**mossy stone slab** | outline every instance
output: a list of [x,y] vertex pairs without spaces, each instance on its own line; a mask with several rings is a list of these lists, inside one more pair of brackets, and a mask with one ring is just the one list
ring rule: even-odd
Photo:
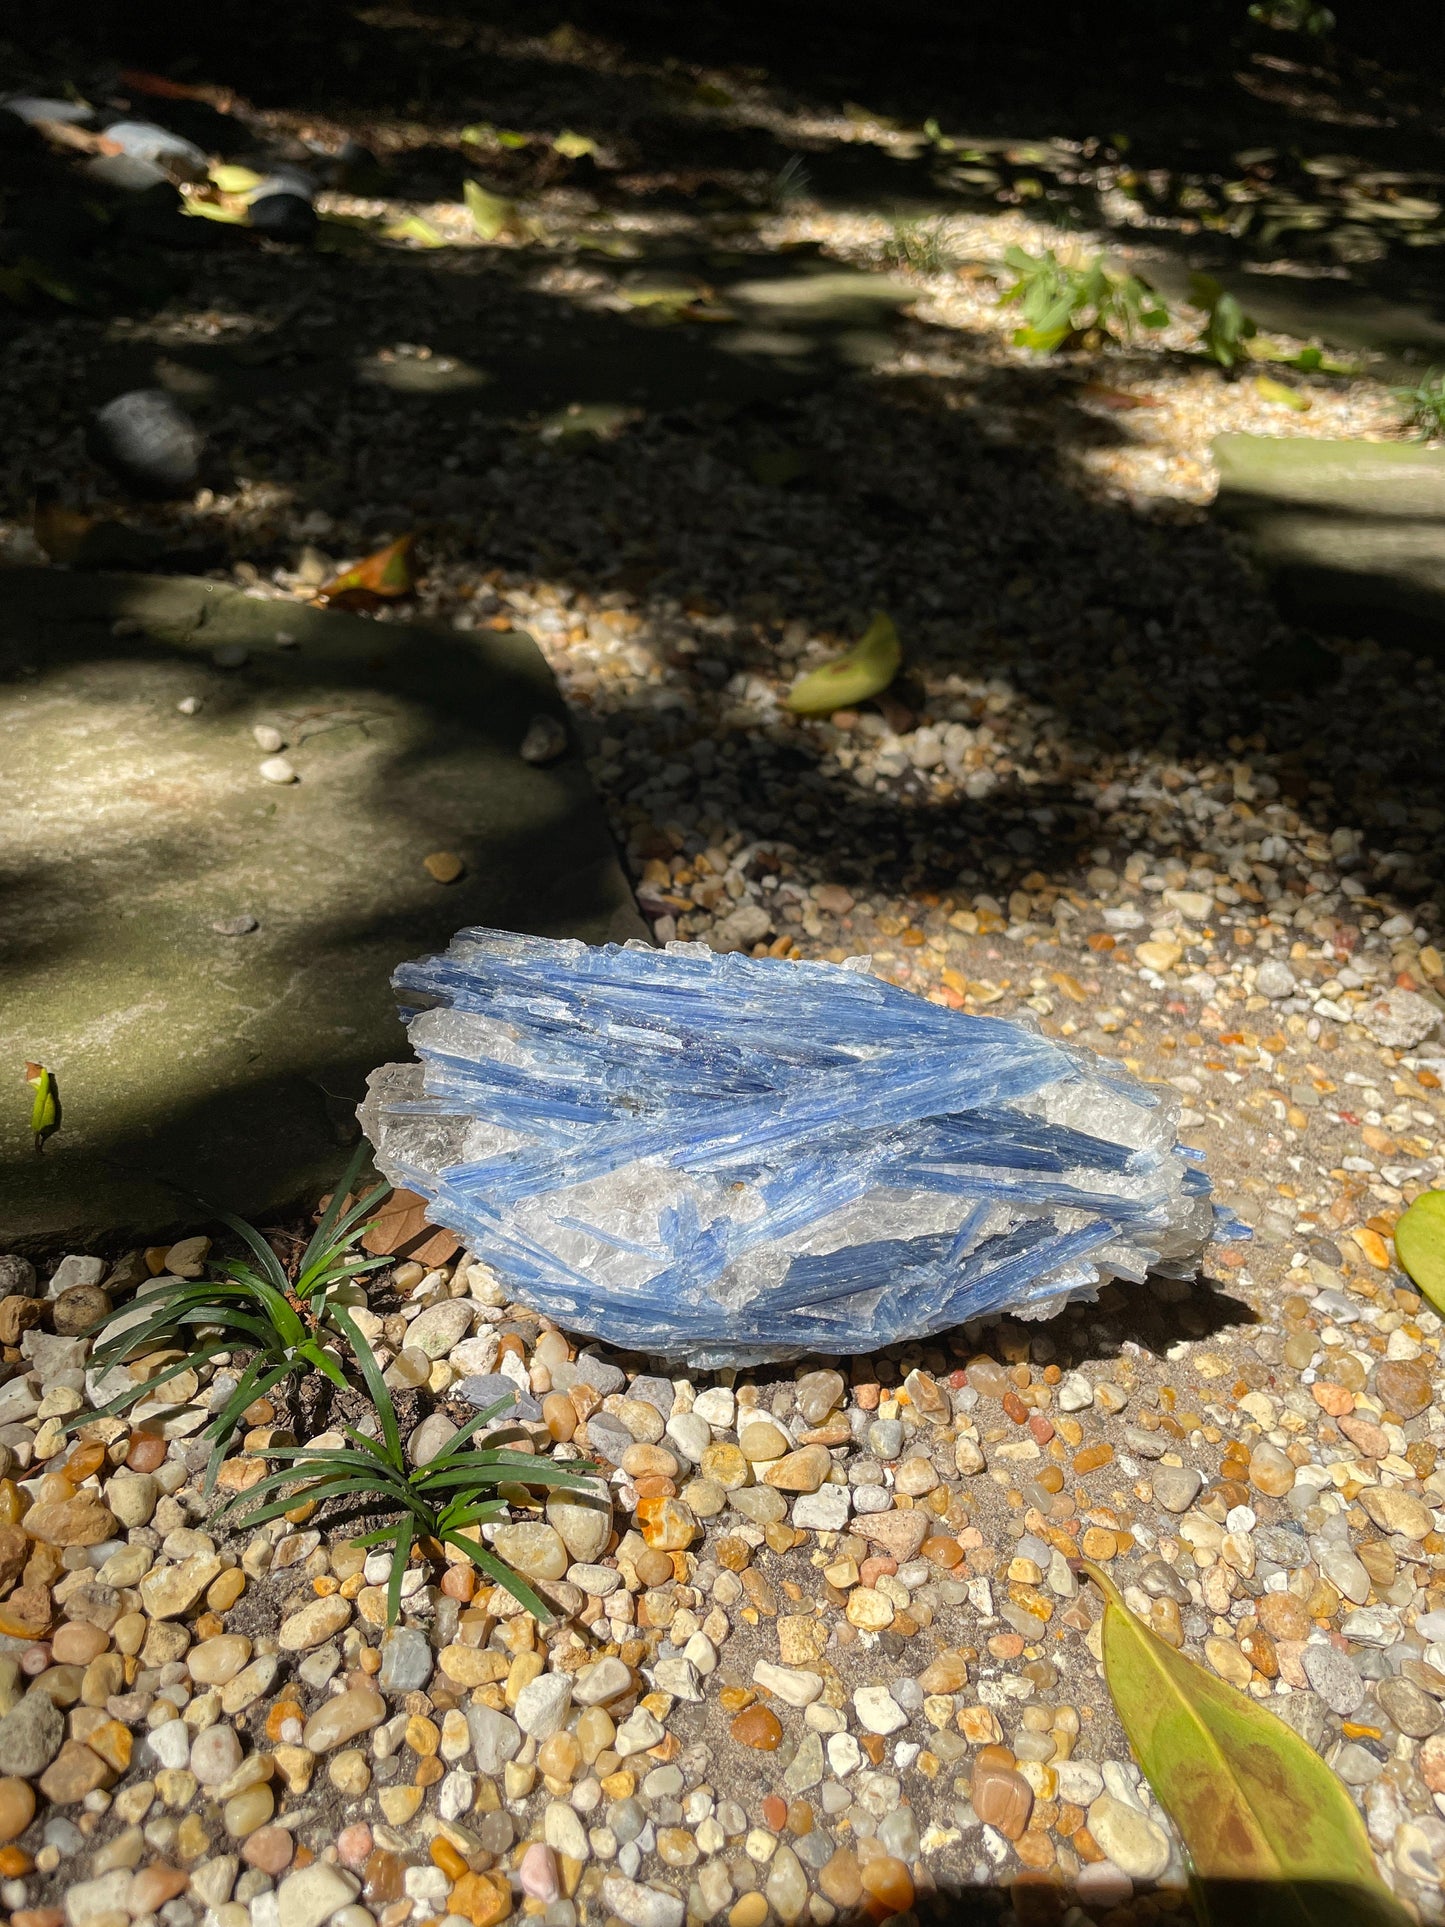
[[1445,642],[1445,450],[1408,443],[1375,443],[1229,434],[1217,437],[1212,447],[1221,475],[1216,514],[1245,533],[1287,608],[1325,628],[1374,634],[1382,640],[1409,638],[1432,648]]
[[[366,1072],[406,1048],[387,982],[397,962],[440,946],[469,923],[598,941],[645,934],[575,746],[549,768],[522,762],[517,750],[535,714],[566,715],[546,663],[525,634],[441,631],[251,598],[221,583],[169,578],[10,571],[0,605],[0,1251],[157,1234],[205,1217],[193,1198],[256,1215],[306,1195],[338,1171]],[[62,1124],[38,1156],[30,1140],[26,1059],[50,1066],[58,1079]],[[256,725],[278,729],[301,780],[281,787],[262,779]],[[441,850],[462,858],[465,874],[443,887],[422,865]]]

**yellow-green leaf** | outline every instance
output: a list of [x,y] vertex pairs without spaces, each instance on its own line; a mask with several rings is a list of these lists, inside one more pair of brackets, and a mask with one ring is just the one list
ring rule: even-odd
[[564,130],[554,138],[552,143],[554,150],[565,158],[576,159],[595,154],[597,150],[595,142],[589,138],[569,130]]
[[1445,1312],[1445,1189],[1423,1192],[1397,1221],[1394,1232],[1396,1254],[1403,1269],[1437,1310]]
[[26,1081],[34,1092],[30,1124],[37,1148],[45,1137],[58,1126],[58,1105],[54,1079],[47,1068],[37,1063],[26,1063],[25,1068]]
[[513,203],[504,197],[491,193],[475,180],[469,179],[464,183],[464,199],[477,233],[482,240],[490,242],[499,236],[511,220],[515,211]]
[[1309,398],[1295,389],[1268,376],[1257,375],[1254,384],[1257,391],[1266,402],[1285,406],[1296,412],[1307,412],[1311,405]]
[[446,245],[444,238],[433,226],[418,215],[413,214],[389,223],[382,230],[383,236],[390,241],[408,242],[428,248],[442,247]]
[[218,163],[209,168],[209,177],[212,183],[221,193],[231,195],[247,193],[261,185],[263,177],[254,171],[241,165]]
[[204,218],[223,223],[244,225],[248,218],[246,209],[242,206],[213,201],[194,195],[183,198],[182,209],[186,215]]
[[1108,1576],[1087,1562],[1084,1567],[1107,1599],[1101,1640],[1106,1679],[1122,1724],[1151,1788],[1184,1840],[1197,1886],[1200,1917],[1215,1927],[1405,1927],[1409,1918],[1379,1879],[1361,1818],[1345,1787],[1310,1746],[1273,1714],[1163,1641],[1131,1613]]
[[801,677],[789,693],[786,706],[795,713],[808,715],[827,714],[869,699],[886,689],[898,672],[901,662],[900,642],[892,620],[882,611],[876,613],[863,637],[851,650]]

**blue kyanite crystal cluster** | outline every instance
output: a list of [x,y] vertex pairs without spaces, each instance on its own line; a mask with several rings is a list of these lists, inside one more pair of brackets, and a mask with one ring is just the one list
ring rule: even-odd
[[865,958],[837,966],[715,954],[700,944],[598,946],[468,928],[440,955],[404,965],[393,979],[419,1062],[376,1071],[360,1115],[387,1178],[428,1198],[428,1216],[455,1231],[518,1297],[572,1331],[705,1367],[870,1350],[1000,1312],[1041,1318],[1112,1277],[1191,1276],[1210,1237],[1240,1230],[1213,1207],[1199,1155],[1176,1143],[1177,1099],[1013,1022],[952,1013],[871,975]]

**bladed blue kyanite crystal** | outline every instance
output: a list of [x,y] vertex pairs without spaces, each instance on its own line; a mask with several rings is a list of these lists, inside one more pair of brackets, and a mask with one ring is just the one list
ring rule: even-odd
[[1209,1239],[1241,1230],[1213,1206],[1199,1154],[1176,1143],[1177,1097],[1013,1022],[950,1012],[871,975],[864,958],[840,966],[721,955],[697,944],[600,946],[468,928],[440,955],[403,965],[393,980],[419,1062],[377,1070],[359,1115],[387,1178],[428,1198],[428,1216],[457,1233],[519,1298],[573,1331],[707,1368],[816,1353],[855,1354],[1001,1312],[1041,1318],[1113,1277],[1191,1276]]

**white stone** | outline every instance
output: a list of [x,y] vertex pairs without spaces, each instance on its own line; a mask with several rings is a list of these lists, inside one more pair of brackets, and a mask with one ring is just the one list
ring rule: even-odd
[[447,1299],[424,1310],[407,1327],[405,1346],[420,1350],[433,1360],[448,1356],[471,1328],[476,1307],[469,1299]]
[[1093,1403],[1094,1395],[1092,1384],[1080,1373],[1071,1372],[1061,1381],[1056,1396],[1059,1409],[1067,1413],[1089,1408]]
[[1113,1863],[1134,1880],[1157,1880],[1170,1862],[1170,1839],[1159,1826],[1138,1808],[1105,1791],[1088,1808],[1088,1827],[1093,1838]]
[[613,1745],[620,1758],[625,1758],[661,1743],[665,1733],[662,1724],[644,1707],[640,1706],[619,1726]]
[[883,1736],[896,1732],[908,1724],[908,1717],[885,1686],[871,1686],[858,1689],[853,1694],[854,1709],[860,1723],[866,1731]]
[[846,1527],[850,1510],[850,1490],[847,1486],[826,1482],[814,1493],[799,1495],[793,1506],[792,1523],[798,1530],[839,1531]]
[[711,1441],[711,1429],[706,1421],[694,1411],[674,1414],[667,1422],[666,1437],[679,1448],[683,1456],[694,1464],[698,1463]]
[[94,1879],[69,1885],[64,1898],[66,1917],[70,1927],[85,1927],[110,1915],[130,1913],[129,1900],[135,1876],[131,1869],[116,1868]]
[[733,1427],[736,1414],[736,1403],[733,1391],[725,1387],[710,1387],[698,1395],[693,1406],[694,1413],[714,1429],[727,1431]]
[[564,1724],[572,1702],[572,1683],[565,1675],[545,1672],[525,1686],[518,1695],[513,1714],[523,1732],[540,1743],[559,1731]]
[[755,1662],[752,1675],[753,1681],[788,1705],[798,1708],[805,1707],[821,1696],[825,1685],[822,1677],[814,1672],[781,1666],[765,1660]]
[[546,1844],[558,1853],[563,1854],[576,1861],[584,1862],[590,1858],[590,1849],[581,1819],[571,1806],[561,1800],[553,1800],[546,1809],[543,1818],[543,1836]]
[[280,1927],[320,1927],[335,1913],[354,1899],[359,1890],[360,1882],[345,1870],[322,1859],[288,1876],[282,1881],[277,1894]]
[[682,1897],[668,1890],[645,1885],[620,1875],[607,1875],[603,1881],[602,1895],[605,1906],[631,1927],[682,1927],[686,1909]]

